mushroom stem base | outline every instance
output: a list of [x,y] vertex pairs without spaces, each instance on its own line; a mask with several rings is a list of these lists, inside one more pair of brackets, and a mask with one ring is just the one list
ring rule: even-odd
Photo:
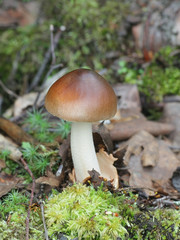
[[83,182],[84,179],[89,176],[88,171],[93,169],[99,172],[100,174],[100,170],[96,155],[96,154],[93,141],[92,130],[92,124],[88,122],[73,122],[71,128],[71,147],[72,157],[74,165],[76,176],[76,180],[79,182]]

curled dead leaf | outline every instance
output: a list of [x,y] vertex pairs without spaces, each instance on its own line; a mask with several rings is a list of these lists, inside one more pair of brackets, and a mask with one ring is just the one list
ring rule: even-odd
[[97,157],[101,172],[102,177],[107,179],[108,180],[113,180],[112,183],[116,189],[119,185],[119,180],[117,171],[113,164],[117,159],[118,158],[114,158],[112,154],[109,154],[104,151],[104,149],[100,149],[98,153],[97,152]]

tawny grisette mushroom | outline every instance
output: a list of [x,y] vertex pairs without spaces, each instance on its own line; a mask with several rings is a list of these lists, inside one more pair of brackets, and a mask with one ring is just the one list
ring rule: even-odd
[[68,73],[56,81],[50,88],[45,99],[45,107],[51,114],[68,121],[72,122],[71,131],[71,152],[77,181],[82,182],[85,178],[89,176],[88,171],[94,169],[101,174],[95,151],[92,134],[92,122],[108,119],[115,115],[117,108],[117,100],[114,91],[107,81],[100,75],[92,70],[84,69],[78,69]]

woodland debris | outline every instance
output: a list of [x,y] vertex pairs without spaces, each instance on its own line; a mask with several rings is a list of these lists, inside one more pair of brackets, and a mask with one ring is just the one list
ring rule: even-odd
[[38,177],[40,178],[36,179],[36,183],[42,184],[46,184],[51,186],[52,187],[58,187],[61,183],[64,178],[64,173],[63,173],[59,176],[58,177],[52,173],[53,172],[49,169],[47,169],[46,174],[46,176]]
[[16,162],[19,161],[22,155],[22,154],[18,148],[18,145],[13,142],[12,141],[12,140],[7,137],[6,137],[1,134],[0,135],[0,151],[6,150],[10,151],[10,153],[9,158],[14,161]]
[[122,84],[118,83],[114,85],[113,84],[113,88],[117,97],[118,101],[118,109],[135,109],[140,112],[141,110],[141,105],[139,93],[138,89],[136,85],[128,84]]
[[[129,174],[130,174],[129,179],[129,185],[133,187],[143,188],[147,195],[153,195],[154,193],[152,190],[156,191],[156,189],[152,182],[156,182],[161,185],[162,189],[164,189],[164,192],[173,193],[176,191],[170,186],[169,182],[175,169],[179,166],[179,162],[176,157],[174,153],[165,145],[163,141],[158,141],[151,135],[148,132],[142,131],[133,136],[133,137],[126,142],[121,144],[119,148],[115,153],[115,157],[118,151],[122,152],[123,149],[127,149],[124,156],[124,163],[126,164]],[[147,167],[143,167],[144,158],[147,157],[148,161],[151,160],[151,166]],[[152,159],[149,159],[149,156],[152,156]],[[152,154],[153,150],[155,152]]]
[[[21,115],[24,111],[25,110],[29,107],[35,106],[34,105],[35,103],[37,98],[38,98],[38,92],[33,92],[26,94],[17,98],[18,99],[14,102],[13,111],[13,116],[16,117]],[[42,98],[38,99],[37,105],[37,107],[42,99],[40,99]]]
[[85,179],[83,183],[87,185],[91,185],[97,190],[100,186],[102,187],[103,185],[103,190],[106,191],[108,190],[112,192],[114,189],[114,184],[113,186],[112,181],[106,181],[108,180],[104,178],[100,176],[100,175],[97,171],[93,170],[92,171],[88,171],[89,175],[89,177]]
[[174,126],[172,124],[156,122],[154,121],[150,121],[146,120],[144,116],[140,113],[131,111],[132,110],[120,110],[121,116],[121,118],[117,121],[105,126],[109,129],[111,137],[113,141],[117,141],[124,140],[129,138],[138,132],[143,130],[148,132],[155,136],[162,135],[166,135],[170,133],[174,130]]
[[180,147],[180,120],[179,122],[180,116],[180,103],[178,102],[173,102],[169,103],[165,103],[164,108],[163,115],[163,121],[167,123],[173,124],[175,128],[174,131],[170,134],[170,138],[173,142],[173,145],[177,147]]
[[97,156],[98,161],[101,172],[103,178],[105,178],[109,181],[111,181],[113,186],[117,189],[119,185],[119,179],[117,171],[113,164],[117,159],[118,158],[114,158],[112,154],[109,154],[104,151],[104,149],[100,149],[100,151],[96,154]]
[[0,197],[1,197],[6,194],[10,191],[15,188],[18,183],[22,182],[22,179],[16,177],[11,175],[9,175],[3,172],[1,172],[0,175]]
[[[179,166],[174,172],[172,178],[172,185],[176,188],[179,193],[180,191],[180,168]],[[180,166],[180,164],[178,165]]]
[[102,123],[98,124],[94,124],[93,127],[93,139],[96,150],[97,153],[101,148],[103,148],[109,153],[111,153],[113,150],[113,143],[108,130],[105,126],[103,121]]
[[34,78],[33,78],[28,90],[29,92],[35,88],[38,84],[41,79],[42,76],[50,59],[51,59],[52,51],[52,46],[53,44],[53,48],[54,50],[57,46],[62,33],[65,29],[61,28],[59,28],[55,35],[53,40],[46,53],[44,57],[44,59],[37,73]]
[[1,170],[1,169],[6,167],[6,164],[4,160],[2,159],[0,159],[0,172]]
[[32,205],[34,196],[35,186],[35,180],[34,176],[32,172],[28,166],[25,160],[21,157],[21,161],[24,166],[24,168],[28,173],[31,176],[32,180],[32,185],[31,194],[28,210],[26,220],[26,240],[29,240],[29,228],[30,212],[30,206]]
[[43,177],[39,177],[36,181],[36,183],[45,184],[47,184],[51,186],[52,187],[58,187],[60,183],[58,178],[56,176],[52,177],[48,177],[44,176]]
[[[147,1],[142,7],[140,3],[136,1],[131,4],[131,8],[133,8],[133,12],[135,13],[134,18],[140,16],[141,20],[135,24],[132,21],[132,33],[135,39],[136,46],[143,51],[144,57],[147,61],[151,60],[155,52],[157,52],[161,47],[169,45],[174,46],[178,46],[180,43],[180,29],[179,25],[180,21],[180,1],[168,1],[164,2],[164,0],[159,1]],[[145,10],[147,11],[142,11]]]
[[9,0],[5,0],[7,1],[2,1],[1,5],[0,14],[0,27],[4,27],[2,28],[9,27],[24,26],[35,23],[38,16],[40,5],[40,3],[35,1],[29,2],[22,2],[15,0],[11,1]]
[[38,143],[37,142],[33,137],[28,134],[20,127],[16,124],[7,119],[0,117],[0,129],[4,132],[18,144],[21,145],[22,141],[23,142]]

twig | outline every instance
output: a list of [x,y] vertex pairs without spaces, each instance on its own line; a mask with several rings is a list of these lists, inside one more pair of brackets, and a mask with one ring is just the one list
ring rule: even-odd
[[154,201],[154,204],[156,204],[160,207],[163,207],[165,205],[175,205],[179,206],[180,205],[180,201],[177,201],[171,200],[169,196],[164,196],[164,197],[157,199]]
[[[45,55],[44,61],[43,62],[37,73],[32,81],[31,85],[29,87],[28,91],[30,91],[38,84],[45,69],[51,57],[52,50],[51,47],[52,49],[51,45]],[[60,38],[62,31],[63,31],[62,28],[59,28],[59,29],[55,36],[54,35],[54,39],[53,43],[54,49],[56,48]]]
[[27,48],[27,44],[23,46],[22,47],[19,51],[18,51],[14,60],[12,64],[12,68],[10,73],[8,77],[7,78],[6,84],[7,82],[7,84],[11,84],[11,87],[13,82],[13,86],[17,84],[14,82],[13,81],[17,72],[19,64],[19,63],[21,56],[22,51],[23,51]]
[[44,81],[45,83],[47,79],[52,72],[54,70],[58,68],[63,66],[63,64],[59,63],[61,64],[53,65],[51,66],[44,79]]
[[5,86],[1,80],[0,81],[0,85],[5,92],[11,96],[16,97],[14,98],[18,98],[18,95],[16,94]]
[[55,51],[54,46],[54,37],[53,33],[54,29],[54,27],[51,23],[50,28],[50,33],[51,43],[51,47],[52,61],[52,65],[54,65],[56,61]]
[[43,223],[45,234],[45,239],[48,240],[49,240],[48,236],[48,232],[46,226],[44,214],[44,205],[42,201],[40,201],[39,204],[40,204],[41,212]]
[[26,240],[29,240],[29,225],[30,211],[30,207],[32,204],[34,196],[35,184],[35,179],[33,173],[32,173],[24,159],[21,157],[21,161],[23,164],[26,171],[28,172],[32,179],[32,185],[31,196],[29,204],[27,217],[26,220]]

